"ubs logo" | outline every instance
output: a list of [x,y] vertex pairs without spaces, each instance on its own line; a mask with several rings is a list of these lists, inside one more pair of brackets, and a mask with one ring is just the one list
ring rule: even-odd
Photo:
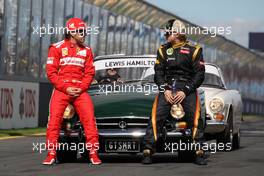
[[1,88],[0,91],[0,114],[1,118],[12,118],[13,114],[13,102],[14,92],[12,88]]
[[23,118],[25,116],[27,118],[35,117],[36,113],[36,104],[35,100],[36,96],[36,91],[34,90],[29,89],[25,89],[25,92],[22,87],[20,93],[20,99],[19,110],[20,118]]
[[19,111],[20,117],[22,120],[22,118],[24,114],[24,93],[23,88],[21,88],[20,94],[20,98]]

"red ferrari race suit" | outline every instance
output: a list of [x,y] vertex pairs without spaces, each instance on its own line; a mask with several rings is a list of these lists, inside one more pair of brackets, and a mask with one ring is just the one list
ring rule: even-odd
[[[86,92],[90,85],[93,79],[95,72],[93,64],[93,55],[91,49],[87,47],[71,43],[70,41],[66,39],[50,46],[46,68],[48,78],[54,86],[55,88],[53,91],[52,96],[50,102],[50,113],[48,125],[47,130],[47,146],[49,150],[55,151],[54,146],[58,145],[58,141],[59,133],[61,125],[63,118],[64,111],[68,104],[71,103],[73,104],[75,109],[79,116],[81,122],[84,128],[86,139],[86,146],[90,145],[89,150],[98,150],[99,146],[98,139],[98,134],[95,120],[94,115],[94,109],[92,101],[88,93]],[[65,90],[69,87],[76,87],[82,90],[81,94],[77,97],[73,97],[67,94]]]

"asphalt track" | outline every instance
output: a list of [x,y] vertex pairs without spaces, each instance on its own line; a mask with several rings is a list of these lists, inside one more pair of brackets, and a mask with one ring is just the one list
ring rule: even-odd
[[182,163],[177,160],[177,154],[173,155],[156,155],[154,158],[155,164],[149,165],[143,165],[140,163],[141,159],[140,155],[135,156],[121,155],[101,156],[104,163],[99,166],[92,166],[86,161],[79,160],[74,163],[66,163],[54,165],[49,167],[41,165],[41,162],[44,158],[46,154],[33,151],[33,143],[46,141],[44,137],[24,137],[0,140],[0,176],[15,176],[61,175],[74,175],[72,176],[85,175],[112,176],[129,176],[134,175],[139,176],[144,175],[148,176],[161,175],[178,175],[182,176],[189,175],[194,175],[203,176],[208,175],[213,176],[217,175],[230,176],[253,176],[262,175],[264,171],[264,120],[260,121],[244,122],[242,129],[241,148],[238,150],[230,152],[217,152],[209,156],[207,166],[198,166],[191,163]]

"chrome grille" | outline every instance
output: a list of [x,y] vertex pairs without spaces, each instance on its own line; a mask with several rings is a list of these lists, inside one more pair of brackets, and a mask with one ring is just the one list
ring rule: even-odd
[[149,117],[142,117],[128,116],[126,117],[102,117],[96,118],[97,126],[98,129],[121,129],[138,128],[146,128],[148,123]]

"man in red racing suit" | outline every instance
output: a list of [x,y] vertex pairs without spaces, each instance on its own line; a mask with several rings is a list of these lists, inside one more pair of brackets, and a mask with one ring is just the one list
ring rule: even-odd
[[98,134],[94,114],[94,109],[92,101],[87,91],[94,77],[95,71],[93,64],[93,57],[92,50],[88,47],[84,46],[86,24],[83,21],[77,18],[71,18],[66,25],[66,29],[65,40],[51,45],[49,51],[46,68],[48,78],[54,86],[54,88],[50,102],[50,113],[47,131],[47,141],[46,141],[48,152],[47,158],[42,163],[46,165],[50,165],[54,163],[56,159],[56,149],[58,149],[58,139],[64,111],[68,104],[72,103],[79,116],[84,129],[86,140],[86,149],[88,147],[90,160],[92,164],[101,164],[101,161],[98,156],[97,151],[99,147],[98,138]]

